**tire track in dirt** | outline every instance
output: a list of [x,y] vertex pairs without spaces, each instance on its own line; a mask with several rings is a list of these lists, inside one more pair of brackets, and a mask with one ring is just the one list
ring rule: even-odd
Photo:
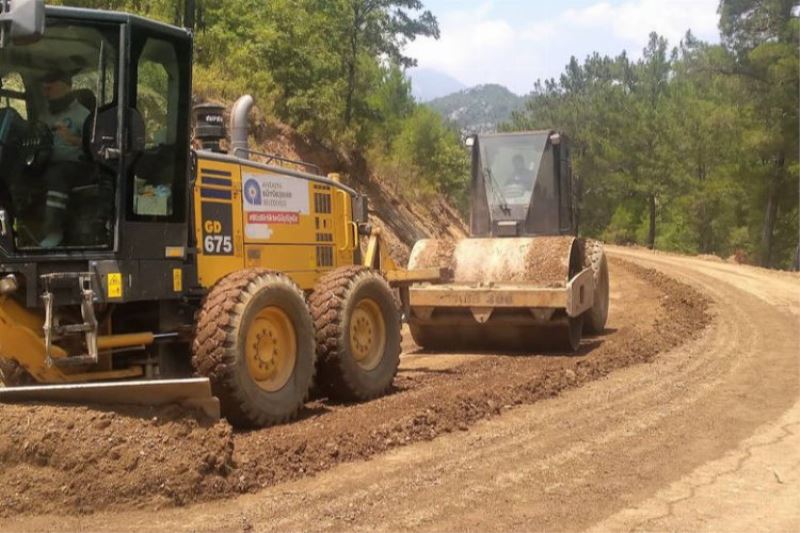
[[[607,375],[614,369],[646,360],[697,335],[709,321],[705,301],[697,292],[654,271],[614,261],[612,266],[623,278],[643,280],[648,299],[621,300],[638,310],[627,316],[652,316],[652,321],[619,324],[617,332],[587,342],[580,356],[514,357],[486,355],[477,360],[427,373],[419,368],[400,374],[394,395],[356,406],[316,402],[307,407],[304,419],[296,423],[257,431],[233,434],[224,423],[206,429],[189,418],[171,418],[160,412],[147,412],[145,421],[134,413],[104,414],[112,421],[91,435],[98,413],[93,409],[43,406],[0,406],[0,516],[40,513],[82,513],[104,509],[172,506],[252,492],[331,469],[337,464],[361,460],[414,442],[431,440],[440,435],[466,430],[483,420],[493,418],[517,405],[529,404]],[[82,443],[101,442],[129,433],[146,441],[152,430],[168,437],[172,447],[154,443],[131,471],[120,471],[104,460],[109,450],[100,445],[93,456]],[[28,452],[22,442],[44,436],[19,430],[19,421],[27,418],[38,428],[49,428],[60,445],[49,448],[44,455]],[[66,459],[68,449],[82,450],[82,469],[76,470]],[[181,451],[179,434],[190,428],[186,453]],[[511,444],[497,448],[497,454],[508,453]],[[209,462],[216,469],[198,476]],[[35,484],[27,481],[33,469],[37,474]],[[153,415],[158,423],[148,423]]]
[[[799,373],[800,357],[800,274],[690,259],[661,253],[645,253],[619,249],[615,253],[638,258],[665,268],[685,270],[689,267],[706,285],[704,292],[714,295],[724,317],[720,326],[726,326],[735,341],[728,351],[720,350],[720,365],[725,371],[704,383],[706,401],[711,397],[717,405],[716,416],[729,417],[734,424],[726,424],[733,434],[704,437],[730,443],[740,436],[749,436],[719,458],[701,464],[644,501],[614,514],[593,526],[591,531],[623,530],[628,531],[674,530],[715,531],[790,531],[800,529],[800,510],[796,507],[800,442],[796,429],[800,423]],[[725,420],[713,420],[712,425],[725,427]]]

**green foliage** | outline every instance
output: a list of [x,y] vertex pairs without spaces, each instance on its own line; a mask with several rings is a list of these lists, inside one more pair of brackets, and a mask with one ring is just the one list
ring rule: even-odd
[[[572,138],[578,225],[582,234],[688,252],[743,255],[766,266],[789,267],[798,249],[799,150],[797,97],[800,92],[800,21],[792,13],[794,0],[719,0],[721,46],[702,43],[689,34],[672,50],[662,37],[652,34],[640,60],[632,61],[625,53],[613,58],[594,53],[581,61],[573,57],[559,78],[537,82],[524,108],[516,111],[504,129],[559,129]],[[370,165],[397,182],[398,190],[419,195],[449,194],[466,213],[467,159],[458,135],[437,115],[413,102],[404,70],[415,61],[403,53],[403,44],[419,36],[439,36],[437,21],[418,0],[269,0],[196,0],[195,91],[198,97],[230,101],[245,92],[253,94],[263,114],[289,124],[304,135],[356,157],[368,154]],[[68,5],[127,11],[175,24],[183,18],[184,0],[62,0]],[[515,107],[490,87],[495,97],[453,104],[451,115],[466,106],[465,115],[495,119],[497,108]]]
[[720,10],[723,44],[715,46],[700,42],[689,33],[676,49],[669,50],[667,42],[653,33],[641,59],[632,63],[624,53],[614,58],[591,55],[581,63],[573,57],[559,80],[538,81],[524,111],[515,114],[505,130],[551,128],[565,131],[572,140],[580,231],[615,242],[634,242],[672,250],[746,257],[766,266],[790,267],[798,246],[798,150],[798,96],[800,92],[798,51],[800,23],[791,13],[793,2],[784,0],[721,0]]
[[461,147],[459,134],[444,123],[437,113],[425,106],[417,106],[412,114],[401,122],[399,133],[387,149],[373,154],[373,159],[377,162],[380,173],[394,176],[398,187],[408,190],[418,197],[424,197],[437,192],[450,196],[463,213],[467,213],[468,179],[469,172],[467,152]]
[[603,240],[616,244],[632,244],[636,242],[636,237],[637,229],[640,225],[641,217],[639,213],[624,203],[617,207],[614,211],[610,221],[602,233]]
[[150,18],[165,22],[176,22],[175,16],[178,3],[167,0],[48,0],[47,4],[52,5],[63,5],[82,8],[129,12],[134,13]]

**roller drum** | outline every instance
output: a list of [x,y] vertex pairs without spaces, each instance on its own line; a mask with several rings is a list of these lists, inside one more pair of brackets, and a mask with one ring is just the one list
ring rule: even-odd
[[462,284],[520,284],[551,288],[564,287],[571,275],[580,270],[580,263],[575,272],[570,272],[570,260],[574,261],[573,248],[578,244],[574,236],[543,236],[522,238],[476,238],[464,239],[456,243],[431,239],[419,240],[412,250],[409,262],[409,269],[420,268],[447,268],[451,275],[450,282]]
[[[533,288],[561,288],[583,268],[583,253],[581,241],[571,236],[543,236],[519,238],[468,238],[455,243],[431,239],[421,240],[413,247],[408,268],[445,268],[448,274],[447,284],[494,287],[509,286],[529,286]],[[476,350],[495,349],[514,351],[557,350],[574,351],[579,346],[582,317],[568,318],[563,310],[556,310],[547,322],[536,321],[529,308],[495,309],[487,322],[479,323],[464,309],[436,309],[428,320],[419,320],[412,311],[410,329],[415,342],[422,347],[437,350],[468,349]]]

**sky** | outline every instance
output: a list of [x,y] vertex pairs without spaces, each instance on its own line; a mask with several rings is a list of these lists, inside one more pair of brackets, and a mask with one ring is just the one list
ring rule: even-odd
[[417,59],[419,67],[443,72],[469,86],[487,83],[499,83],[519,94],[529,93],[536,79],[557,77],[573,55],[581,60],[594,51],[614,56],[625,50],[634,59],[640,57],[652,30],[668,38],[670,45],[677,45],[688,29],[702,40],[719,42],[717,0],[422,0],[425,7],[438,18],[441,34],[440,40],[422,38],[409,43],[406,48],[407,54]]

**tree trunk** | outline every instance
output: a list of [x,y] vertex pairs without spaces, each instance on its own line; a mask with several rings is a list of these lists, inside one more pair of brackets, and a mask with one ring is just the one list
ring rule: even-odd
[[354,57],[348,66],[348,80],[346,100],[345,123],[348,127],[351,123],[352,119],[353,100],[356,70],[355,62],[355,58]]
[[770,180],[767,202],[762,230],[760,250],[761,252],[760,265],[767,268],[771,267],[772,260],[774,228],[777,217],[778,200],[777,196],[778,190],[778,181],[777,176],[773,176]]
[[581,212],[583,186],[583,182],[580,176],[573,177],[574,190],[572,191],[571,206],[573,213],[573,222],[574,226],[573,229],[576,236],[580,234]]
[[712,221],[710,219],[706,204],[707,197],[701,198],[702,204],[699,211],[700,223],[700,249],[701,253],[708,254],[713,252],[714,245]]
[[350,56],[348,62],[346,103],[345,116],[345,123],[348,127],[351,124],[353,112],[353,102],[356,78],[356,66],[358,51],[358,35],[360,24],[360,10],[355,6],[352,31],[350,38]]
[[651,194],[648,199],[649,203],[649,228],[647,240],[647,247],[652,250],[655,249],[656,227],[656,194]]

